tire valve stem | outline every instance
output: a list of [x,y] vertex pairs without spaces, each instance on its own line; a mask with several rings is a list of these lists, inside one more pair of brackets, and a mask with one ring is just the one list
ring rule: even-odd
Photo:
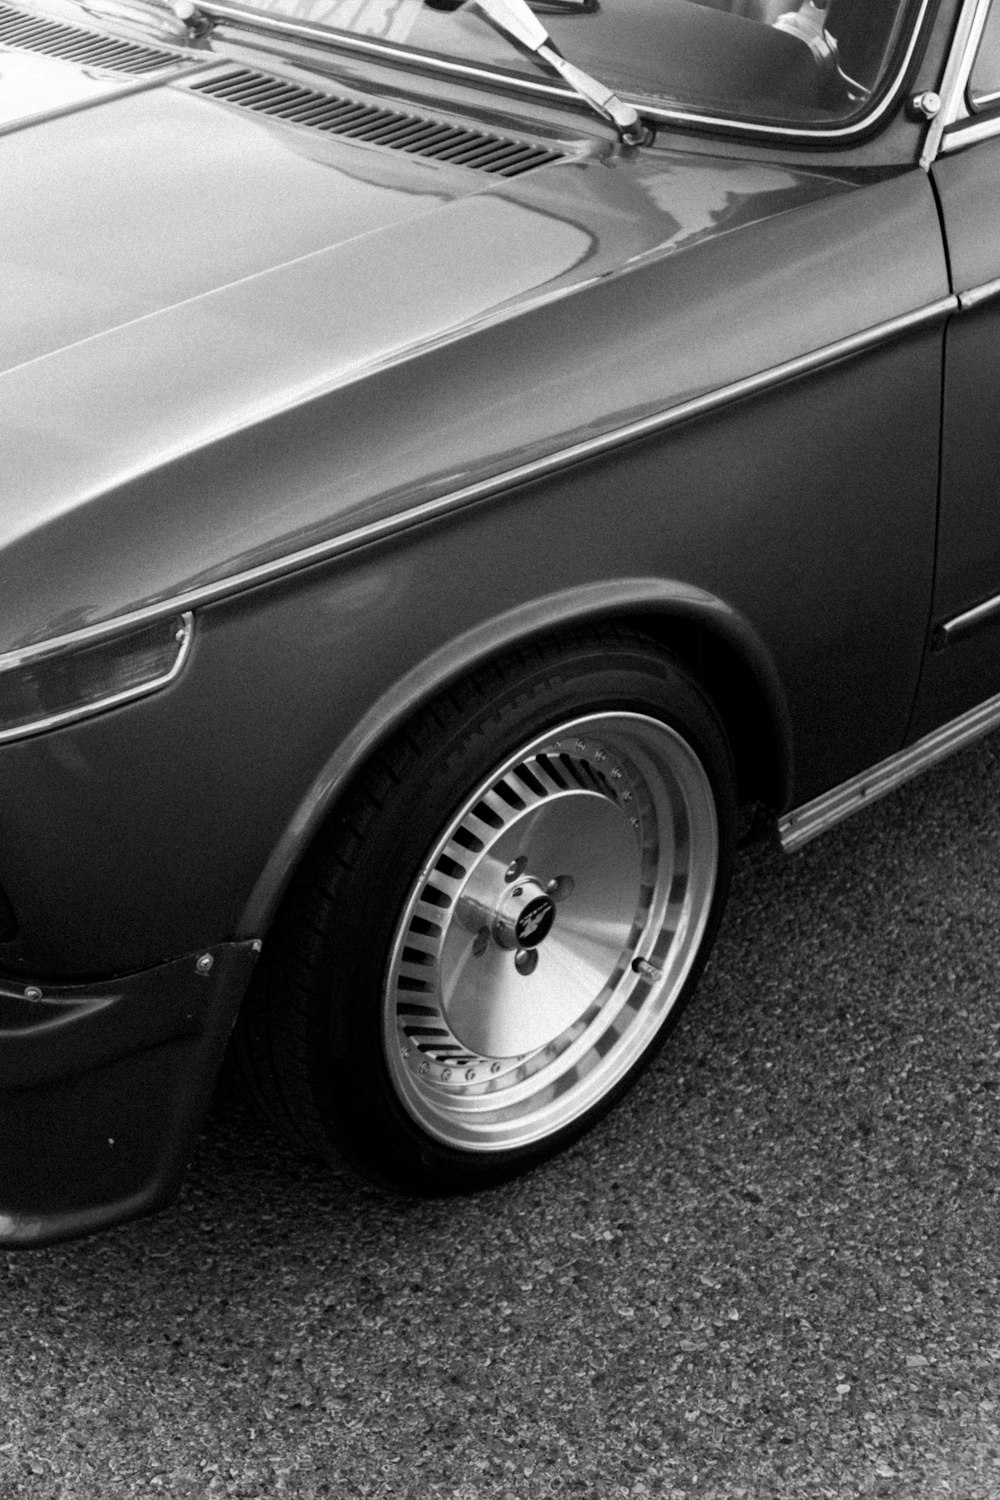
[[662,979],[662,971],[644,959],[638,957],[632,961],[632,968],[635,973],[640,974],[651,981]]

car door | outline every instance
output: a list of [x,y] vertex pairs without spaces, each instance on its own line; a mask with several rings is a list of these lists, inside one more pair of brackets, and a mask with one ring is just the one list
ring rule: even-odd
[[[943,723],[969,713],[1000,692],[1000,0],[973,0],[961,15],[942,89],[942,108],[930,132],[926,157],[939,202],[957,307],[946,334],[940,520],[930,645],[910,737],[916,739]],[[977,715],[981,728],[1000,720],[1000,702]]]

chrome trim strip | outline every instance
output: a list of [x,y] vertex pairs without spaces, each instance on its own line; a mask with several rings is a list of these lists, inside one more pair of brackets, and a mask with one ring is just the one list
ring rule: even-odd
[[965,636],[987,626],[1000,616],[1000,594],[984,601],[954,617],[935,629],[933,642],[935,649],[942,649]]
[[[0,744],[21,740],[108,710],[120,705],[151,694],[166,686],[179,675],[190,653],[194,632],[193,613],[185,610],[181,616],[178,652],[167,672],[124,691],[76,708],[72,708],[36,721],[7,729],[0,729]],[[29,653],[10,653],[0,658],[0,671],[15,669],[26,660],[62,654],[74,644],[87,644],[71,637],[64,637],[50,644],[46,651],[36,650]],[[119,630],[123,631],[128,627],[119,621]],[[77,637],[85,636],[87,632],[76,632]]]
[[944,155],[981,141],[1000,135],[1000,120],[995,115],[988,118],[971,120],[960,126],[956,126],[945,135],[941,143],[939,155]]
[[965,114],[965,90],[971,71],[991,0],[968,0],[959,17],[940,90],[941,108],[929,127],[920,164],[927,171],[940,152],[953,148],[942,144],[948,127]]
[[778,820],[778,833],[784,853],[792,853],[848,816],[892,791],[921,772],[1000,725],[1000,693],[913,744],[788,814]]
[[[256,29],[318,42],[327,48],[342,48],[404,64],[411,69],[422,63],[434,71],[566,102],[579,102],[579,97],[562,85],[546,82],[411,49],[394,43],[334,30],[315,24],[273,16],[224,0],[210,0],[200,8],[208,15]],[[850,125],[837,128],[815,128],[754,124],[737,119],[654,105],[641,96],[621,94],[623,101],[635,107],[644,119],[703,128],[718,128],[756,137],[763,135],[781,140],[846,141],[869,130],[896,102],[897,93],[911,63],[931,0],[923,0],[913,26],[905,56],[878,108]]]
[[1000,278],[996,278],[990,281],[969,289],[959,295],[959,303],[960,311],[965,312],[978,307],[1000,295]]
[[950,295],[813,351],[594,437],[588,438],[417,505],[253,567],[58,637],[0,653],[0,671],[38,656],[77,645],[169,615],[203,606],[339,556],[492,497],[517,485],[526,483],[751,396],[939,320],[957,311],[959,299]]

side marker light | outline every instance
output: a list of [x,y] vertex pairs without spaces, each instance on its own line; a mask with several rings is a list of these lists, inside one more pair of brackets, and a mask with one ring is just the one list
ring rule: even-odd
[[51,649],[34,647],[0,656],[0,743],[38,734],[155,692],[177,677],[190,651],[193,635],[193,615],[189,612],[109,633],[52,643]]

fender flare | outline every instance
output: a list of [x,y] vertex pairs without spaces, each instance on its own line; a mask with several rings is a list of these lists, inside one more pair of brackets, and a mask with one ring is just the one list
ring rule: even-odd
[[777,761],[774,772],[778,810],[788,805],[792,788],[793,746],[791,720],[783,687],[771,654],[752,626],[725,601],[695,586],[662,578],[609,579],[552,593],[485,620],[443,645],[404,675],[372,704],[350,734],[336,746],[307,790],[256,881],[234,932],[237,940],[266,933],[295,868],[352,777],[382,743],[435,694],[488,659],[516,645],[562,627],[617,619],[634,621],[638,615],[700,626],[734,651],[752,675],[768,715]]

